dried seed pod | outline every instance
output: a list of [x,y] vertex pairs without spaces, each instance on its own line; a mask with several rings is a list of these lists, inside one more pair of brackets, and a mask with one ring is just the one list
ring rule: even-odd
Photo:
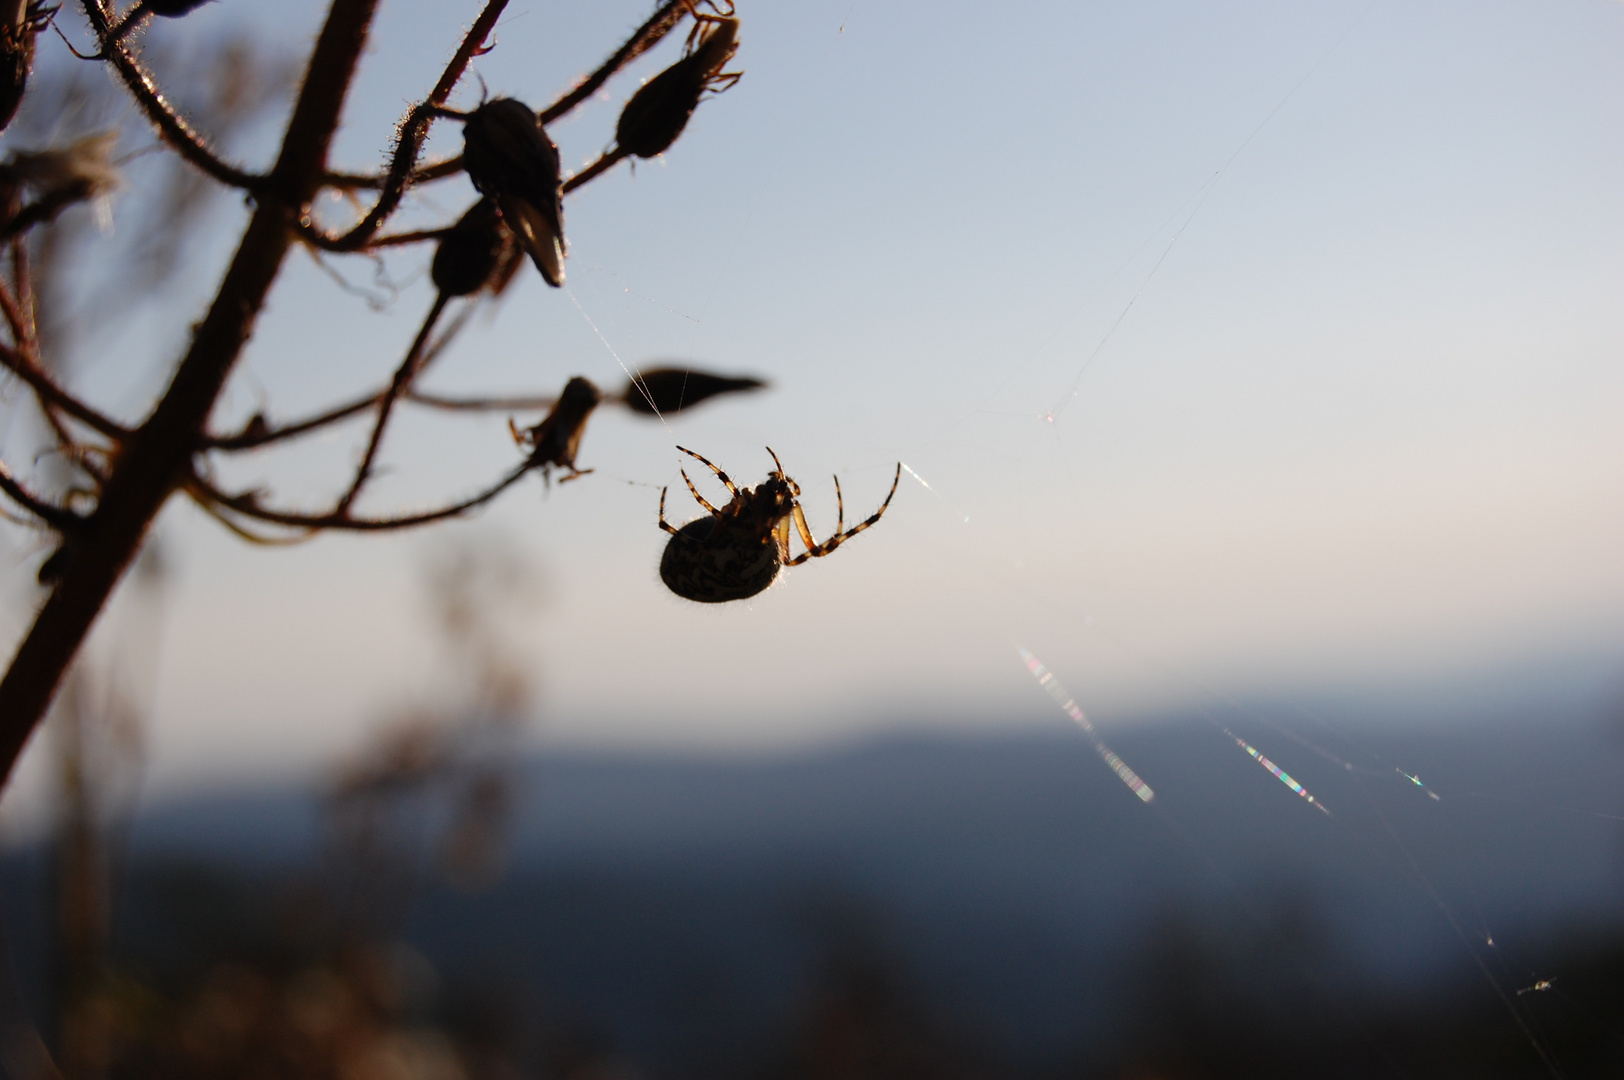
[[658,368],[642,372],[638,379],[627,385],[619,400],[632,411],[648,415],[680,412],[716,395],[760,389],[768,385],[762,380],[751,377],[728,377],[695,370],[678,368]]
[[466,118],[464,130],[464,165],[474,186],[497,204],[502,216],[547,282],[554,287],[563,286],[565,249],[562,221],[562,189],[558,152],[531,108],[514,98],[497,98],[479,107]]
[[570,474],[561,480],[566,481],[591,471],[577,469],[575,459],[589,416],[602,399],[601,392],[593,383],[583,377],[574,377],[569,380],[552,409],[540,423],[522,433],[510,422],[516,442],[530,448],[530,466],[542,470],[544,477],[549,479],[552,466],[568,469]]
[[164,17],[179,17],[190,13],[211,0],[147,0],[147,10],[156,15]]
[[620,150],[632,156],[650,158],[662,153],[672,145],[681,134],[705,91],[723,81],[736,82],[739,74],[722,74],[721,69],[737,50],[738,18],[709,18],[700,25],[710,27],[688,54],[640,88],[626,104],[617,123],[616,140]]
[[489,282],[513,245],[512,234],[505,228],[495,203],[489,199],[482,199],[466,212],[451,229],[440,238],[431,267],[431,278],[438,289],[447,296],[465,296],[477,292]]
[[29,3],[24,0],[0,0],[0,130],[4,129],[14,117],[24,95],[34,56],[36,35],[44,29],[55,9],[43,10],[39,2]]

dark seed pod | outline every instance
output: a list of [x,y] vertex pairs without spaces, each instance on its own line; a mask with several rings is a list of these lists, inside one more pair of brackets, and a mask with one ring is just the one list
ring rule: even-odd
[[24,95],[34,56],[36,35],[48,24],[49,13],[42,14],[37,4],[29,4],[21,0],[0,0],[0,130],[4,130],[15,116]]
[[574,377],[569,380],[552,409],[539,424],[522,433],[515,430],[515,439],[531,449],[529,461],[531,467],[541,469],[544,476],[550,478],[550,469],[555,466],[568,469],[570,474],[562,479],[566,481],[590,471],[578,469],[574,462],[590,415],[603,398],[594,383],[582,377]]
[[764,388],[767,384],[762,380],[750,377],[727,377],[689,369],[659,368],[642,372],[640,378],[625,387],[620,399],[632,411],[647,415],[675,413],[718,395]]
[[639,89],[624,107],[617,125],[616,140],[620,150],[635,157],[650,158],[666,151],[681,134],[706,89],[727,76],[720,75],[720,70],[737,50],[738,18],[712,20],[710,30],[688,54]]
[[188,14],[211,0],[147,0],[147,9],[155,15],[166,17],[178,17]]
[[437,288],[446,296],[466,296],[477,292],[490,281],[512,246],[512,236],[503,225],[495,203],[488,199],[482,199],[466,212],[448,232],[441,237],[432,262],[431,277]]
[[559,288],[564,282],[563,262],[566,251],[562,221],[562,187],[558,152],[531,108],[513,98],[497,98],[474,110],[464,123],[464,165],[474,186],[497,204],[503,219],[549,284]]

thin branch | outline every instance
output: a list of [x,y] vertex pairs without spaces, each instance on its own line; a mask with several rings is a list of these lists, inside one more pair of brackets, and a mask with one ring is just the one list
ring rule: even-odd
[[357,518],[332,514],[315,515],[269,509],[260,506],[254,493],[235,496],[224,494],[194,473],[190,480],[204,496],[219,506],[248,518],[292,528],[374,532],[410,528],[452,518],[490,502],[532,470],[529,461],[522,463],[490,487],[464,500],[432,510],[390,518]]
[[[385,388],[335,407],[315,416],[273,428],[252,420],[235,435],[206,437],[202,448],[229,451],[252,449],[299,436],[345,419],[377,405],[389,389]],[[444,332],[426,347],[419,345],[420,353],[417,369],[419,375],[430,366],[468,323],[478,303],[465,304]],[[403,396],[408,400],[415,400],[415,396],[408,386]]]
[[306,220],[299,221],[300,233],[307,241],[330,250],[353,251],[364,248],[380,226],[397,209],[407,187],[412,181],[415,166],[429,127],[473,58],[480,51],[506,5],[508,0],[488,0],[485,8],[476,19],[426,100],[415,106],[402,124],[390,168],[381,185],[378,199],[361,222],[339,237],[328,237],[309,227]]
[[347,517],[349,509],[367,483],[395,403],[422,369],[421,354],[432,331],[444,310],[449,298],[442,291],[437,296],[391,382],[390,386],[380,398],[377,418],[367,446],[350,488],[337,504],[334,512]]
[[56,384],[48,374],[24,354],[0,344],[0,365],[22,379],[35,393],[43,405],[58,409],[100,434],[119,442],[127,441],[133,434],[129,429],[117,423],[86,404]]
[[107,12],[100,0],[82,0],[81,5],[101,47],[100,57],[112,63],[131,95],[141,107],[164,140],[184,158],[205,173],[226,185],[257,191],[268,179],[225,162],[207,144],[203,138],[168,102],[152,78],[129,52],[122,40],[114,40]]
[[568,193],[589,182],[605,172],[627,156],[626,152],[617,147],[606,152],[598,159],[579,173],[572,176],[563,183],[562,192]]
[[307,530],[292,536],[268,536],[249,529],[233,519],[228,512],[212,501],[208,494],[200,490],[196,484],[188,482],[186,492],[196,505],[216,521],[239,538],[258,546],[291,546],[309,541],[318,535],[317,531]]
[[[293,241],[288,225],[313,198],[326,171],[326,157],[379,0],[333,0],[313,50],[270,182],[256,192],[254,211],[206,314],[194,327],[189,345],[157,407],[115,459],[112,473],[100,492],[92,522],[61,567],[54,585],[0,681],[0,774],[8,778],[100,611],[147,536],[152,521],[189,472],[208,417],[244,347]],[[105,11],[93,0],[86,0],[87,14],[105,31]]]
[[[382,188],[388,180],[388,173],[370,174],[359,174],[335,171],[324,174],[323,185],[344,190],[374,190]],[[417,167],[410,175],[408,187],[453,176],[463,171],[462,155],[457,156]]]
[[561,117],[589,98],[619,70],[658,43],[691,9],[691,0],[667,0],[633,35],[622,47],[594,72],[570,91],[540,113],[539,119],[544,126]]
[[[358,245],[352,239],[365,222],[345,234],[336,236],[325,233],[307,218],[295,223],[295,228],[301,239],[319,250],[348,253],[385,247],[402,246],[439,239],[451,230],[451,226],[391,234],[369,239]],[[562,182],[562,193],[567,194],[594,179],[628,156],[625,151],[613,147],[585,169]]]
[[203,442],[203,449],[229,451],[249,450],[296,437],[348,418],[376,405],[381,398],[381,392],[368,395],[304,420],[273,428],[256,424],[252,420],[238,434],[226,436],[207,436]]
[[437,241],[451,232],[451,226],[400,233],[388,234],[374,238],[367,245],[369,250],[386,247],[402,246],[431,241]]
[[90,185],[87,180],[51,191],[37,200],[22,207],[17,214],[0,225],[0,241],[8,241],[26,232],[37,225],[51,221],[67,207],[77,202],[84,201],[89,193]]
[[[636,31],[630,39],[597,70],[542,112],[539,118],[543,124],[550,123],[567,113],[591,96],[620,69],[659,42],[680,20],[690,5],[686,0],[671,0],[659,8],[652,17]],[[386,188],[390,182],[392,171],[384,174],[326,173],[324,183],[328,186],[346,190]],[[409,186],[447,177],[463,171],[462,159],[460,155],[417,168],[408,177]]]
[[501,411],[519,412],[551,409],[557,402],[557,396],[538,397],[526,396],[472,398],[453,398],[410,390],[405,396],[406,400],[427,407],[441,410],[459,412],[478,412]]
[[61,533],[70,533],[82,528],[86,520],[67,508],[56,506],[31,493],[18,482],[5,464],[0,461],[0,489],[14,502]]

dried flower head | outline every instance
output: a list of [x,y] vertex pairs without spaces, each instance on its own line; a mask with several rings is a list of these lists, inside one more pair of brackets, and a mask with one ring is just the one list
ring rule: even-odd
[[512,98],[496,98],[468,114],[464,128],[464,167],[476,188],[495,202],[505,221],[549,284],[559,288],[565,281],[563,262],[566,252],[562,222],[562,190],[558,151],[529,105]]
[[122,185],[122,176],[111,157],[119,137],[118,130],[104,130],[80,137],[63,148],[34,152],[14,152],[3,167],[13,176],[29,185],[41,197],[77,192],[76,199],[87,200],[110,194]]
[[767,386],[764,381],[753,377],[727,377],[684,368],[657,368],[645,371],[624,389],[621,400],[632,411],[649,415],[677,412],[720,394],[749,391]]
[[473,294],[487,285],[512,249],[513,237],[504,225],[495,203],[489,199],[481,199],[441,237],[432,262],[431,277],[437,288],[446,296],[464,296]]
[[648,82],[627,102],[618,121],[616,138],[619,149],[632,156],[650,158],[662,153],[679,137],[706,90],[725,82],[731,86],[742,73],[723,73],[721,69],[737,51],[738,18],[709,17],[699,25],[706,28],[703,35],[684,57]]
[[602,399],[602,394],[593,383],[582,377],[574,377],[569,380],[552,409],[539,424],[522,433],[510,422],[515,440],[531,450],[529,461],[531,467],[541,469],[544,476],[550,479],[550,469],[554,466],[569,469],[570,475],[563,478],[565,482],[592,470],[577,469],[575,459],[589,417]]

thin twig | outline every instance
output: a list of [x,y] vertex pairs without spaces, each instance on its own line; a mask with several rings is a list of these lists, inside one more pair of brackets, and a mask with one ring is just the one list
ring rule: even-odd
[[488,0],[485,8],[476,19],[428,97],[413,108],[401,125],[390,168],[381,185],[379,197],[362,221],[339,237],[328,237],[300,222],[300,233],[308,242],[335,251],[355,251],[365,247],[381,225],[398,207],[406,188],[412,180],[415,166],[430,125],[460,79],[469,63],[482,47],[506,5],[508,0]]
[[100,57],[112,63],[131,95],[142,108],[163,139],[185,159],[205,173],[226,185],[255,191],[264,185],[267,178],[232,165],[220,158],[182,116],[174,110],[152,78],[129,52],[122,41],[113,40],[107,12],[100,0],[82,0],[81,5],[101,47]]
[[627,152],[616,147],[606,152],[598,159],[579,173],[572,176],[562,184],[563,193],[568,193],[598,177],[627,156]]
[[256,426],[251,422],[235,435],[205,437],[202,448],[206,450],[238,451],[258,448],[299,436],[348,418],[376,405],[382,392],[371,394],[336,407],[314,417],[273,428]]
[[33,494],[17,482],[4,462],[0,462],[0,489],[17,504],[58,531],[64,533],[72,532],[84,526],[84,519],[67,508],[56,506]]
[[557,402],[557,396],[538,397],[526,396],[472,398],[456,398],[413,391],[408,391],[404,398],[413,403],[440,410],[459,412],[479,412],[500,411],[521,412],[551,409]]
[[[690,9],[686,0],[670,0],[658,8],[605,63],[541,112],[541,123],[552,123],[593,95],[617,71],[658,44]],[[395,181],[395,166],[387,172],[329,172],[322,178],[326,185],[346,190],[387,189]],[[463,155],[418,167],[406,177],[406,187],[442,179],[463,171]],[[314,227],[304,226],[298,231],[306,241],[329,250],[355,250],[348,234],[338,237],[324,234]],[[591,175],[582,174],[572,182],[565,182],[565,192],[582,184],[619,160],[609,161],[601,159],[590,167]]]
[[269,509],[260,506],[253,493],[236,496],[226,495],[195,474],[189,480],[202,494],[219,506],[248,518],[292,528],[375,532],[410,528],[455,517],[490,502],[532,470],[528,460],[516,467],[494,485],[469,498],[433,510],[387,518],[359,518],[329,514],[315,515]]
[[51,377],[25,354],[0,344],[0,364],[28,384],[43,405],[58,409],[106,437],[122,442],[130,438],[133,432],[84,403],[54,382]]
[[691,0],[667,0],[632,36],[629,40],[600,67],[570,91],[540,113],[539,120],[545,125],[561,117],[589,98],[620,69],[662,40],[690,9]]
[[[366,43],[378,0],[333,0],[314,48],[270,180],[257,192],[254,211],[205,316],[193,327],[190,343],[159,403],[134,437],[120,449],[110,476],[99,492],[91,527],[84,529],[0,682],[0,783],[12,773],[20,753],[43,716],[87,633],[149,532],[152,521],[188,474],[205,424],[250,335],[293,240],[288,226],[317,193],[348,89]],[[105,10],[94,0],[86,0],[87,15],[105,32]]]
[[89,193],[90,186],[88,181],[83,181],[51,191],[34,202],[22,207],[17,214],[0,225],[0,241],[7,241],[22,234],[37,225],[51,221],[67,207],[77,202],[84,201]]
[[[323,179],[324,186],[345,190],[381,189],[388,180],[388,173],[360,174],[335,171],[325,173]],[[462,155],[457,156],[417,167],[410,175],[408,186],[413,186],[453,176],[463,171]]]
[[421,370],[421,355],[429,336],[444,310],[449,298],[442,291],[437,296],[393,378],[390,387],[380,396],[376,422],[351,486],[335,507],[335,514],[347,517],[349,509],[367,483],[395,403]]

